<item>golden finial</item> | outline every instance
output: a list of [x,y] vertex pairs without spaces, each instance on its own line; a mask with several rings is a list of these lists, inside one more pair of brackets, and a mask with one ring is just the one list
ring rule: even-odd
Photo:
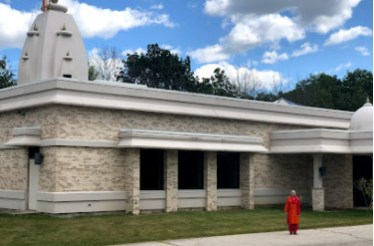
[[69,50],[66,55],[66,56],[70,56]]
[[57,2],[58,4],[58,0],[52,0],[52,3],[56,4]]
[[25,55],[26,56],[28,56],[28,52],[26,50]]
[[35,24],[33,30],[35,31],[39,31],[38,30],[36,23]]
[[367,96],[367,100],[366,103],[371,103],[370,100],[369,96]]
[[62,28],[63,31],[67,30],[66,29],[65,23]]

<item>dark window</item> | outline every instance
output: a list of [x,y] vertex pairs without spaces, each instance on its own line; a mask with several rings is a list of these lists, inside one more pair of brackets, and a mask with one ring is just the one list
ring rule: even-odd
[[70,74],[64,74],[63,77],[66,78],[72,78],[72,75]]
[[204,152],[198,151],[179,151],[178,158],[178,175],[179,189],[203,189],[203,182],[204,174],[203,170],[204,166]]
[[164,190],[164,151],[160,150],[142,149],[140,153],[140,190]]
[[219,152],[217,154],[217,188],[220,189],[231,189],[235,188],[235,189],[240,187],[239,182],[239,153]]

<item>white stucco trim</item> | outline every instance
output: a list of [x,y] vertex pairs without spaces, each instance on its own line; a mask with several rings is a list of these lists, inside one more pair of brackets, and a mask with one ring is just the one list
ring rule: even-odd
[[307,130],[275,131],[271,133],[270,137],[271,141],[270,153],[281,153],[285,154],[306,153],[335,153],[339,154],[364,153],[373,153],[372,143],[373,139],[372,134],[372,130],[364,131],[333,130],[331,129],[309,129]]
[[87,140],[67,139],[46,139],[41,141],[41,147],[60,146],[83,147],[104,148],[117,148],[117,146],[118,142],[116,141],[94,140]]
[[30,126],[32,127],[14,128],[12,134],[12,139],[6,143],[6,145],[13,146],[40,146],[41,140],[41,127],[39,126]]
[[166,192],[163,190],[141,190],[140,193],[140,210],[161,210],[165,209]]
[[331,127],[343,129],[348,129],[352,113],[349,112],[291,105],[281,105],[273,103],[205,95],[148,88],[141,86],[129,86],[123,83],[88,81],[60,78],[59,77],[0,90],[0,112],[45,105],[58,104],[91,107],[116,109],[171,114],[195,116],[265,122],[284,124],[301,125],[316,127]]
[[120,130],[120,140],[118,144],[118,148],[148,148],[169,149],[192,150],[217,151],[227,151],[250,152],[258,152],[265,153],[269,151],[264,147],[262,138],[256,137],[251,137],[244,135],[227,135],[215,134],[195,133],[185,132],[163,131],[132,129],[125,128]]
[[217,189],[217,207],[240,207],[242,204],[242,193],[241,189]]
[[351,153],[356,154],[372,154],[373,152],[373,130],[361,130],[359,131],[351,131],[350,134],[350,143]]
[[23,147],[17,146],[13,146],[2,143],[0,143],[0,150],[14,149],[18,149]]
[[204,190],[178,190],[178,208],[205,208],[206,204],[206,191]]
[[94,212],[122,211],[126,210],[127,197],[125,191],[92,191],[88,192],[38,192],[37,197],[37,211],[42,212],[55,214],[62,213]]
[[27,206],[27,195],[26,191],[14,190],[0,190],[0,208],[10,209],[25,210],[26,210]]

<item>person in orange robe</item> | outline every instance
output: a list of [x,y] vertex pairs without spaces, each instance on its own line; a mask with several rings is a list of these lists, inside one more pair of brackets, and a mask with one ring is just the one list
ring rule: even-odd
[[285,212],[287,216],[287,222],[289,225],[289,230],[291,236],[293,234],[297,235],[297,232],[300,219],[300,211],[301,213],[300,207],[302,198],[300,195],[300,200],[296,195],[296,191],[292,190],[291,192],[291,196],[288,197],[287,200],[285,207]]

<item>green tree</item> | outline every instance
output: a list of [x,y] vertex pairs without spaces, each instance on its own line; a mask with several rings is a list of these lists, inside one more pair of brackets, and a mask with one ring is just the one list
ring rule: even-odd
[[236,86],[232,84],[227,76],[226,77],[225,71],[220,69],[221,68],[216,68],[213,75],[210,79],[210,83],[212,87],[212,94],[221,96],[232,97],[236,97],[237,93]]
[[169,50],[160,48],[157,43],[156,44],[148,45],[146,54],[137,54],[136,52],[132,54],[127,54],[127,59],[123,61],[123,66],[117,78],[118,80],[123,82],[148,85],[147,87],[171,90],[197,92],[197,82],[193,72],[192,73],[190,59],[188,56],[184,59],[179,57],[178,54],[172,54]]
[[93,81],[96,80],[99,75],[100,74],[96,71],[95,66],[90,65],[89,61],[88,63],[88,68],[89,66],[88,73],[88,77],[89,81]]
[[15,75],[14,74],[8,66],[7,64],[6,57],[5,55],[1,60],[0,58],[0,89],[6,88],[9,87],[16,85],[16,81],[14,78]]

